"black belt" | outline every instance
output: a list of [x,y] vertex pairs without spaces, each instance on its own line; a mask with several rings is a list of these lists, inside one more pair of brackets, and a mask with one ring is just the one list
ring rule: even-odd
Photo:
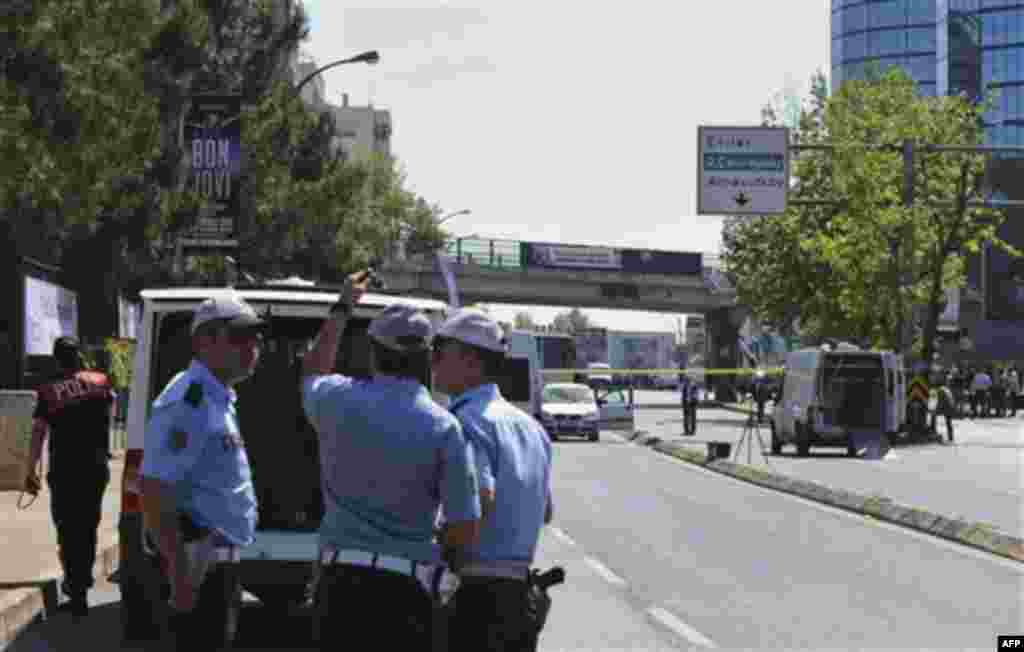
[[209,528],[200,527],[189,515],[183,513],[179,515],[179,526],[184,543],[190,543],[201,539],[209,535],[213,531]]

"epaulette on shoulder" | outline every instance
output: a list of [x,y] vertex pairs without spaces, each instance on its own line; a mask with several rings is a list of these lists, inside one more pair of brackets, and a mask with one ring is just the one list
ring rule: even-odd
[[203,388],[201,383],[197,381],[193,381],[189,386],[184,396],[185,402],[194,408],[198,408],[201,404],[203,399]]

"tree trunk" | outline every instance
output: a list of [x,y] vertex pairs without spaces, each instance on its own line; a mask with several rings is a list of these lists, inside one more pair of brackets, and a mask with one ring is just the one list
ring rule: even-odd
[[938,255],[932,272],[931,287],[929,295],[928,306],[922,345],[922,353],[925,364],[931,365],[937,336],[938,322],[942,309],[942,304],[944,293],[942,285],[944,262]]

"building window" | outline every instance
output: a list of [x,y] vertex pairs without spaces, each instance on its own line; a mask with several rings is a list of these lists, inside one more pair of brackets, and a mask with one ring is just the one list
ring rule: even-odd
[[936,21],[936,9],[935,0],[907,0],[906,4],[907,16],[907,23],[910,25],[917,25]]
[[887,0],[883,2],[870,4],[868,9],[870,28],[901,27],[906,24],[906,14],[905,9],[901,0]]
[[926,28],[916,28],[907,30],[907,49],[910,51],[924,51],[931,52],[935,50],[936,46],[936,34],[934,28],[928,27]]
[[865,4],[860,4],[848,7],[843,10],[842,23],[842,29],[843,33],[847,33],[864,30],[867,26],[866,23]]
[[868,56],[867,47],[867,33],[860,33],[849,36],[844,40],[843,47],[841,51],[844,56],[841,60],[865,58],[864,57]]
[[902,53],[906,48],[906,39],[904,30],[887,30],[869,33],[869,56],[884,56]]

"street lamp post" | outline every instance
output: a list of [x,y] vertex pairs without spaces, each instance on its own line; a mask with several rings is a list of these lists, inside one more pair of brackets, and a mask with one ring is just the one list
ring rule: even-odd
[[456,211],[442,217],[438,222],[438,226],[442,225],[449,220],[455,217],[463,215],[468,215],[472,213],[471,209],[461,209],[463,210]]
[[314,71],[301,80],[292,93],[296,96],[300,94],[303,87],[313,78],[325,71],[338,66],[351,63],[366,63],[370,65],[376,65],[380,60],[380,56],[377,51],[371,50],[349,58],[335,61],[325,65]]
[[[423,253],[406,250],[407,238],[409,236],[411,227],[407,224],[398,223],[395,225],[396,235],[396,239],[393,252],[391,257],[403,258],[414,253]],[[462,209],[445,215],[437,221],[438,226],[458,216],[472,214],[471,209]]]
[[[376,50],[372,50],[344,59],[335,61],[327,64],[315,70],[306,76],[295,86],[288,101],[290,102],[301,96],[301,91],[307,83],[320,74],[330,69],[343,65],[351,63],[366,63],[370,65],[376,65],[380,60],[380,55]],[[290,130],[289,112],[285,112],[285,126]],[[292,159],[289,152],[289,160]]]

